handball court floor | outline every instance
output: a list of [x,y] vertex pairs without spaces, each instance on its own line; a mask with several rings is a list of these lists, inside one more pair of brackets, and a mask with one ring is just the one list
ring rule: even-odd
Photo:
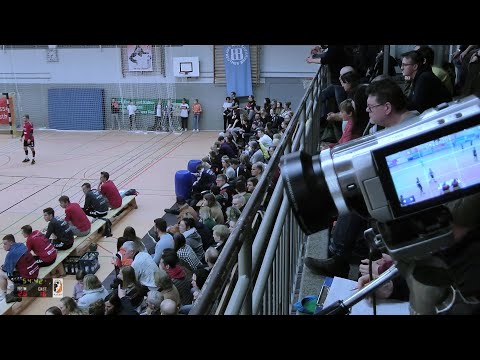
[[[58,198],[62,195],[68,195],[72,202],[77,202],[83,207],[84,197],[81,186],[84,182],[90,182],[93,188],[97,188],[101,171],[109,172],[111,180],[121,189],[135,188],[139,193],[137,200],[138,209],[131,211],[112,226],[113,237],[103,238],[97,242],[101,267],[96,274],[102,282],[112,271],[111,258],[116,249],[116,238],[122,236],[125,226],[132,226],[141,239],[153,225],[153,220],[164,215],[164,210],[176,202],[174,180],[176,171],[186,169],[189,159],[200,159],[208,154],[210,147],[218,136],[218,132],[147,133],[120,131],[71,131],[37,130],[35,136],[36,164],[22,163],[24,156],[23,146],[18,137],[13,139],[8,135],[0,135],[0,234],[1,238],[10,233],[14,235],[17,242],[26,242],[19,230],[24,225],[31,225],[34,230],[40,230],[46,227],[42,210],[47,207],[53,207],[56,216],[64,216],[64,211],[59,205]],[[48,307],[58,305],[60,299],[44,298],[37,298],[21,314],[43,314]],[[76,281],[74,275],[69,275],[64,278],[64,296],[71,296]],[[0,246],[0,264],[4,263],[6,252]]]

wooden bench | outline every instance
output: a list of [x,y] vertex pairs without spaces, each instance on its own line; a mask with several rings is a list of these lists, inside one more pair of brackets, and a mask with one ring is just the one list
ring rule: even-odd
[[[41,267],[38,276],[39,279],[47,278],[59,267],[63,273],[63,261],[70,255],[75,252],[78,255],[82,255],[88,248],[91,243],[99,240],[102,236],[102,229],[106,223],[100,219],[98,219],[93,223],[92,223],[90,232],[88,235],[81,237],[76,237],[72,247],[66,250],[58,250],[55,263],[46,267]],[[137,209],[136,199],[136,195],[131,195],[123,198],[121,207],[115,209],[109,210],[105,218],[109,219],[113,223],[132,209]],[[13,311],[13,305],[18,304],[18,309],[15,309],[15,312],[19,312],[19,310],[24,308],[35,298],[23,298],[22,302],[15,302],[7,304],[5,300],[0,301],[0,315],[11,314]]]

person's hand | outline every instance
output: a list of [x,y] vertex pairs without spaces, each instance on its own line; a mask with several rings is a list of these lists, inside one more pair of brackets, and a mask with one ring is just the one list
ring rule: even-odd
[[[369,273],[369,266],[370,260],[368,259],[362,259],[359,268],[359,272],[363,275],[368,275]],[[377,261],[373,261],[372,266],[372,273],[374,276],[378,276],[378,269],[379,265]]]
[[461,53],[460,50],[457,50],[453,53],[452,58],[453,59],[457,58],[460,54]]
[[306,62],[310,64],[313,62],[313,58],[310,56],[306,58]]
[[[393,283],[392,281],[388,281],[388,282],[376,289],[375,294],[378,298],[385,299],[389,298],[392,295],[393,291]],[[358,279],[357,284],[357,290],[359,290],[366,286],[371,281],[369,275],[367,274],[368,275],[364,275]],[[372,300],[371,294],[366,297],[367,301],[371,302]],[[374,279],[378,278],[374,275]]]

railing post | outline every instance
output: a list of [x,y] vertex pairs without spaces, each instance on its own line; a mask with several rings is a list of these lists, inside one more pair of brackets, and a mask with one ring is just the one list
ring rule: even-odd
[[[251,281],[252,267],[252,244],[251,231],[248,231],[244,237],[244,242],[239,252],[238,257],[238,270],[239,278],[244,277],[250,281]],[[242,315],[252,315],[252,293],[253,287],[250,285],[247,291],[243,304],[241,312]]]

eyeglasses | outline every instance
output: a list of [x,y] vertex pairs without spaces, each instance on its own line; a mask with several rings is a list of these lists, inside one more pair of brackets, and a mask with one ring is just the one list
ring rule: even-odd
[[367,105],[366,110],[366,111],[370,112],[374,111],[371,109],[373,109],[380,106],[384,105],[386,104],[378,104],[376,105]]
[[401,67],[405,67],[411,65],[416,65],[413,63],[401,63]]

